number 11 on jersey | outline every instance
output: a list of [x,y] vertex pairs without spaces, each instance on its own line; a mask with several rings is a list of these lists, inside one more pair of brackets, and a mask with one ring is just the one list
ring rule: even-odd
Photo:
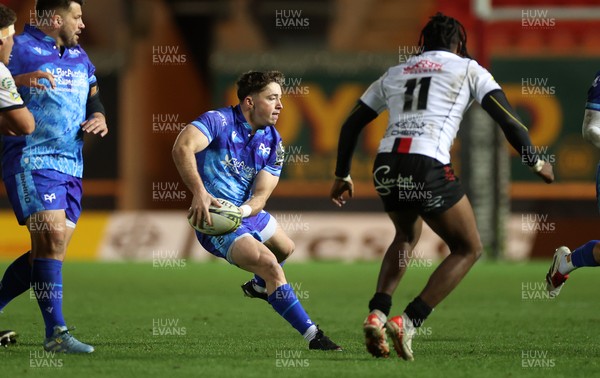
[[[405,101],[403,109],[404,112],[408,112],[416,110],[425,110],[427,106],[428,93],[431,79],[431,77],[424,77],[419,79],[415,78],[407,80],[405,85],[406,89],[405,94]],[[417,101],[416,109],[413,109],[413,100],[416,95]],[[415,95],[415,88],[417,92]]]

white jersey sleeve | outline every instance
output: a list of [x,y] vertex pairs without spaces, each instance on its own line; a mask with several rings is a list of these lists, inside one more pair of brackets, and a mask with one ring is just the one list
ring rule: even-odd
[[0,111],[4,110],[8,110],[16,108],[23,107],[24,105],[23,101],[17,90],[14,80],[10,72],[6,66],[2,63],[0,63]]
[[494,79],[492,75],[486,69],[481,66],[474,60],[470,60],[467,68],[468,72],[468,77],[471,94],[476,101],[481,104],[482,101],[486,94],[494,90],[499,90],[501,88]]
[[371,84],[361,97],[360,100],[372,109],[378,114],[382,112],[387,109],[387,104],[384,92],[383,86],[383,82],[388,73],[386,72],[383,76]]

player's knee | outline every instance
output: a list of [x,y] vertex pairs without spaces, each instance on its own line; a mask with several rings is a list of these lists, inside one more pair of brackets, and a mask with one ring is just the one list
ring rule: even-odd
[[261,264],[260,269],[263,273],[260,273],[261,277],[267,281],[276,280],[280,280],[284,276],[283,271],[276,258],[272,259],[265,259],[263,263]]
[[474,262],[480,258],[483,252],[483,246],[480,240],[479,239],[475,240],[462,240],[457,242],[450,246],[451,253],[458,254],[472,259]]
[[35,256],[38,257],[51,256],[55,256],[64,254],[66,247],[66,237],[64,233],[58,232],[44,232],[43,234],[38,236],[36,241],[34,244]]

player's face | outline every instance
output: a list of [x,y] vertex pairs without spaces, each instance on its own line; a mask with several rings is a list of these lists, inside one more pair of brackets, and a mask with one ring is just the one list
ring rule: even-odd
[[8,65],[10,57],[11,52],[14,44],[13,36],[12,35],[4,39],[2,39],[2,44],[0,50],[0,61],[5,64],[3,65]]
[[283,108],[281,100],[282,92],[281,87],[278,83],[272,82],[266,86],[264,90],[256,94],[252,95],[253,105],[254,105],[250,112],[252,124],[259,127],[263,127],[269,125],[274,125],[277,121],[280,113]]
[[79,40],[79,35],[85,27],[85,26],[82,20],[82,13],[81,6],[75,2],[71,2],[69,9],[62,14],[62,23],[59,32],[59,37],[62,43],[66,47],[73,47],[77,45]]

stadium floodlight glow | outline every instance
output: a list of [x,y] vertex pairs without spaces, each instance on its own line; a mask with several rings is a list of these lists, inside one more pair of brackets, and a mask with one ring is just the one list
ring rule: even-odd
[[474,12],[478,18],[487,21],[514,21],[522,18],[524,12],[532,12],[536,10],[542,9],[553,18],[559,20],[596,20],[600,19],[600,6],[580,6],[558,7],[544,7],[540,6],[535,8],[522,6],[493,7],[492,0],[474,0],[472,3]]

